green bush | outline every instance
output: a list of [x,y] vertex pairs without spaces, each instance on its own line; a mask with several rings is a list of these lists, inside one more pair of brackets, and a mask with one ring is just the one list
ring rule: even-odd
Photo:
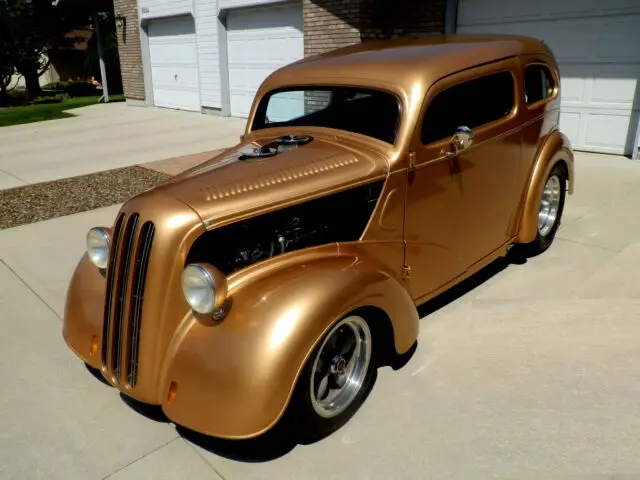
[[42,87],[43,90],[64,91],[65,91],[65,89],[69,84],[69,82],[56,81],[58,82],[53,82],[46,84]]
[[47,84],[43,86],[43,90],[52,90],[66,93],[71,97],[94,96],[100,93],[96,86],[88,82],[78,81],[65,82],[60,81]]
[[46,96],[38,97],[32,100],[31,104],[48,104],[59,103],[66,99],[70,98],[67,94],[61,93],[57,94],[52,96]]
[[87,82],[70,82],[64,90],[65,93],[72,97],[93,96],[98,95],[100,92],[95,85]]
[[26,90],[24,87],[17,87],[7,92],[5,99],[4,97],[3,106],[17,106],[24,105],[28,102],[28,98]]

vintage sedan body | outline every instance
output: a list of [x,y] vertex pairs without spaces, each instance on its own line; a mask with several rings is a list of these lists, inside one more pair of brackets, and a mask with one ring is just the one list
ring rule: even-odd
[[378,364],[410,350],[417,340],[419,326],[416,306],[453,286],[519,245],[529,254],[541,253],[551,244],[560,222],[566,193],[573,188],[573,155],[567,139],[559,130],[559,75],[552,52],[542,43],[529,38],[506,36],[478,37],[438,36],[359,45],[298,62],[272,73],[258,91],[240,144],[171,180],[129,200],[109,228],[92,228],[87,237],[88,248],[69,285],[64,322],[64,338],[71,349],[116,388],[137,400],[161,406],[171,421],[209,435],[237,439],[258,436],[284,418],[291,418],[300,431],[315,439],[340,427],[361,406]]

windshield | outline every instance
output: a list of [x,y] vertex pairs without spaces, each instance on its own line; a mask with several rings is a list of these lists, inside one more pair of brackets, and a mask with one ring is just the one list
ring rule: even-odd
[[395,142],[400,114],[400,105],[395,96],[389,93],[374,90],[346,87],[332,87],[312,88],[298,87],[289,89],[281,89],[269,93],[261,100],[252,126],[252,130],[286,126],[304,126],[325,127],[348,131],[372,137],[392,144]]

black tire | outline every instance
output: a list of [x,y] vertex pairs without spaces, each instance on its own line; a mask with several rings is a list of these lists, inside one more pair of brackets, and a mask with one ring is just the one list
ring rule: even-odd
[[377,374],[376,359],[374,354],[373,335],[369,336],[370,348],[370,358],[359,389],[346,408],[335,416],[329,417],[320,415],[316,410],[312,396],[312,383],[314,368],[317,359],[321,350],[330,337],[345,319],[356,317],[361,319],[369,326],[366,320],[356,315],[348,315],[335,324],[320,341],[307,362],[298,381],[288,412],[299,441],[303,443],[312,443],[328,436],[340,428],[349,421],[362,405],[366,399],[374,384]]
[[561,222],[565,201],[566,195],[567,173],[565,168],[562,164],[558,163],[553,168],[545,181],[545,186],[553,176],[558,178],[560,185],[560,196],[555,221],[551,227],[542,234],[539,227],[535,240],[525,245],[525,249],[527,256],[535,256],[541,254],[549,248],[553,242]]

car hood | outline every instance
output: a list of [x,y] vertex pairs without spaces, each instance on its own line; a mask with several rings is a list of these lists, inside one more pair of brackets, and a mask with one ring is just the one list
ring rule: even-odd
[[242,154],[248,149],[274,145],[275,136],[254,137],[189,170],[160,186],[159,190],[185,203],[199,215],[207,228],[211,228],[260,213],[308,200],[335,191],[382,178],[386,175],[388,168],[386,157],[379,151],[363,142],[338,136],[316,133],[308,143],[288,148],[268,157],[248,158]]

